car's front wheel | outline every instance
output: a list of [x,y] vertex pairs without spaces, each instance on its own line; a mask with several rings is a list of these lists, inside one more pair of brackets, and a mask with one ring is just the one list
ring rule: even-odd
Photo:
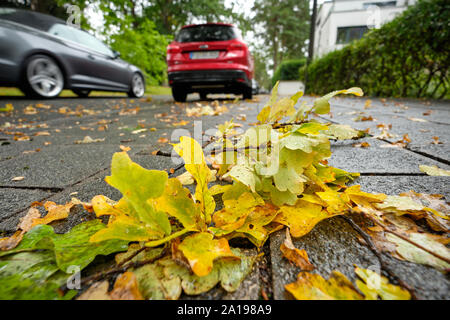
[[72,90],[78,97],[83,98],[88,97],[91,91],[91,90],[84,89],[86,90],[80,89],[75,89],[73,90]]
[[181,87],[172,87],[172,95],[175,101],[178,102],[186,102],[187,97],[187,93],[185,89]]
[[143,97],[145,93],[145,81],[142,75],[138,73],[135,73],[132,78],[132,82],[130,87],[130,91],[128,92],[128,96],[130,97],[139,98]]
[[61,69],[58,65],[55,60],[45,55],[36,55],[29,58],[25,63],[24,84],[23,91],[28,95],[43,98],[53,98],[58,96],[64,88],[64,77]]

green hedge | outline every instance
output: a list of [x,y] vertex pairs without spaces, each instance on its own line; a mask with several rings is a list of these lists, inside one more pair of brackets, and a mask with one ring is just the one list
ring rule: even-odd
[[305,65],[306,61],[305,59],[294,59],[292,60],[286,60],[281,63],[276,70],[272,78],[272,86],[274,86],[278,80],[298,80],[300,76],[299,73],[299,68]]
[[[332,52],[319,59],[313,61],[308,68],[308,82],[307,89],[309,93],[322,94],[341,88],[360,86],[368,96],[432,98],[449,98],[450,30],[448,26],[450,19],[450,2],[446,0],[421,0],[415,5],[406,10],[397,18],[378,29],[369,31],[363,38],[352,43],[340,50]],[[300,68],[299,72],[301,80],[304,73],[304,68]]]

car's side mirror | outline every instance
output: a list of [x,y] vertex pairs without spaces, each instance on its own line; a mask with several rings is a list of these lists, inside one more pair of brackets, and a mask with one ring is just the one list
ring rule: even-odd
[[114,59],[118,59],[120,56],[121,55],[120,52],[113,50],[113,57]]

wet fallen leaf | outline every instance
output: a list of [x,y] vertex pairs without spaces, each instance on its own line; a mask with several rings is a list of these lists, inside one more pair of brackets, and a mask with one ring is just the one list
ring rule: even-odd
[[78,300],[111,300],[111,298],[109,294],[108,295],[109,282],[107,281],[103,281],[101,282],[97,282],[93,284],[84,292],[76,299]]
[[440,137],[434,136],[432,137],[433,141],[430,143],[437,145],[442,144],[444,143],[440,141],[439,138]]
[[164,137],[160,137],[157,141],[159,143],[167,143],[169,140],[168,139]]
[[10,180],[12,181],[21,181],[25,179],[25,177],[21,176],[17,176],[19,177],[15,177]]
[[407,300],[411,299],[410,292],[396,285],[390,284],[386,277],[382,276],[378,273],[368,269],[363,269],[356,266],[355,268],[355,272],[363,281],[356,280],[356,285],[365,296],[366,300],[377,300],[378,296],[384,300]]
[[33,227],[40,224],[48,224],[54,221],[64,219],[68,217],[71,209],[74,205],[72,202],[70,202],[64,205],[58,205],[55,203],[51,201],[46,201],[44,204],[44,208],[49,212],[42,218],[38,218],[34,219],[32,225]]
[[367,142],[361,142],[363,143],[354,144],[351,146],[358,148],[366,148],[370,147],[370,144]]
[[0,112],[12,112],[14,109],[13,105],[9,103],[4,105],[6,106],[1,108],[0,107]]
[[24,114],[29,115],[33,115],[37,114],[37,109],[33,107],[31,105],[27,106],[24,110]]
[[221,238],[216,240],[212,234],[204,232],[202,233],[196,233],[185,238],[178,247],[189,262],[193,272],[200,277],[208,275],[213,268],[213,261],[220,257],[228,257],[238,259],[240,257],[235,256],[230,249],[227,239]]
[[286,237],[284,243],[281,244],[280,249],[283,254],[283,256],[298,267],[303,271],[311,271],[314,269],[314,265],[311,264],[308,258],[307,252],[304,250],[297,249],[292,242],[288,227],[286,229]]
[[40,131],[42,132],[37,132],[33,135],[36,136],[50,136],[50,133],[47,131]]
[[137,280],[135,275],[132,272],[128,271],[119,276],[116,280],[113,290],[110,293],[112,300],[144,300],[140,292],[139,292]]
[[428,120],[422,119],[420,118],[410,117],[407,119],[415,122],[428,122]]
[[89,136],[85,136],[83,140],[78,140],[73,143],[78,144],[87,144],[101,142],[105,141],[105,138],[102,138],[94,139]]
[[297,300],[361,300],[365,298],[358,292],[354,286],[344,275],[337,271],[333,271],[330,278],[326,280],[317,274],[312,274],[308,272],[301,272],[298,274],[296,282],[285,285],[286,290],[292,294]]
[[419,167],[420,171],[425,173],[430,176],[450,176],[450,170],[441,169],[435,165],[431,166],[423,165],[419,165]]

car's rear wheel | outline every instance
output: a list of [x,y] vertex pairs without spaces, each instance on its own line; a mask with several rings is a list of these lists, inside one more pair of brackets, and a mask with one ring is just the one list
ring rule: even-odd
[[91,90],[73,89],[75,90],[72,90],[78,97],[83,98],[88,97],[91,92]]
[[253,97],[252,88],[250,87],[245,87],[242,93],[243,93],[243,98],[246,99],[252,99]]
[[40,97],[41,98],[53,98],[58,96],[64,88],[64,77],[61,69],[58,65],[55,60],[45,55],[36,55],[31,57],[26,61],[25,66],[24,80],[25,84],[23,90],[27,95]]
[[186,102],[187,97],[187,93],[185,89],[181,87],[172,87],[172,95],[175,101],[178,102]]
[[130,87],[130,91],[128,92],[128,96],[131,97],[140,98],[144,96],[145,92],[145,81],[142,75],[138,73],[135,73],[132,78],[132,82]]

